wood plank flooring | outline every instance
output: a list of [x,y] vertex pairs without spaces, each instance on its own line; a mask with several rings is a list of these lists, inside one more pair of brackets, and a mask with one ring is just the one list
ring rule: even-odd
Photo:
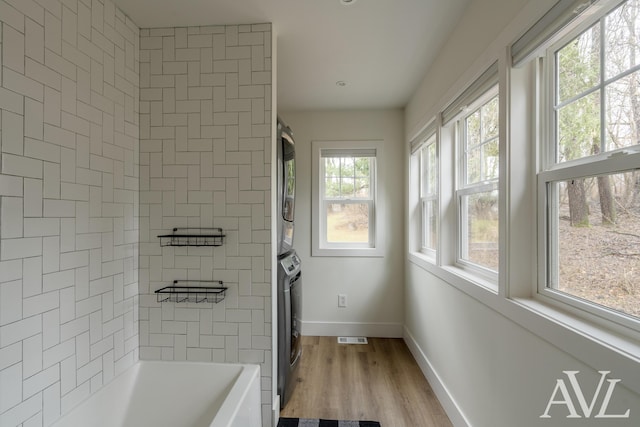
[[451,423],[421,371],[402,339],[369,338],[369,345],[337,344],[337,337],[303,337],[303,353],[294,394],[281,413],[282,417],[316,418],[379,421],[382,427],[452,427]]

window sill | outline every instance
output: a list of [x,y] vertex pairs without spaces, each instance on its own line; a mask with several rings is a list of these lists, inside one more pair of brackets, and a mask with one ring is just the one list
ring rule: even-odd
[[421,252],[409,252],[409,260],[422,268],[435,274],[434,268],[435,270],[437,267],[435,258],[428,256]]
[[537,298],[504,298],[497,295],[490,284],[484,283],[455,267],[439,267],[421,253],[409,252],[409,261],[420,268],[433,274],[437,277],[532,333],[594,369],[611,371],[614,376],[621,379],[624,386],[640,395],[640,340],[588,321]]
[[539,316],[550,319],[554,322],[563,326],[568,329],[580,332],[583,335],[589,337],[603,345],[614,349],[618,352],[640,362],[640,341],[628,338],[622,334],[613,331],[603,326],[594,324],[575,315],[557,308],[552,305],[540,300],[532,298],[512,298],[511,302]]
[[486,291],[492,292],[494,295],[498,295],[498,285],[482,276],[473,272],[457,266],[443,266],[444,269],[448,271],[473,285],[482,288]]
[[384,257],[384,251],[380,248],[320,248],[314,247],[312,250],[312,256],[315,257]]
[[[467,293],[470,293],[469,288],[475,288],[483,293],[489,292],[494,295],[498,295],[498,285],[474,273],[457,266],[438,266],[433,258],[427,256],[420,252],[409,252],[409,261],[430,272]],[[471,291],[474,297],[480,297],[476,292]]]
[[611,371],[614,376],[621,379],[623,385],[636,393],[640,393],[640,341],[603,326],[597,325],[536,298],[503,299],[501,312],[510,319],[562,350],[590,366],[595,370],[604,370]]

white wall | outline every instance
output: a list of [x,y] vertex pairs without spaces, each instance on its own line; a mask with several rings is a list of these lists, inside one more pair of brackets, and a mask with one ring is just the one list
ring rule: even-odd
[[[456,426],[489,426],[494,427],[568,425],[603,426],[638,426],[640,401],[638,374],[637,347],[635,356],[616,351],[583,333],[578,333],[501,295],[494,295],[437,268],[430,272],[410,257],[406,273],[405,300],[405,338]],[[504,54],[507,45],[556,2],[548,1],[474,0],[406,109],[405,131],[409,139],[450,100],[500,55]],[[551,420],[540,419],[550,399],[557,380],[564,377],[563,370],[580,371],[579,377],[586,399],[590,403],[600,377],[597,371],[611,370],[611,377],[623,380],[616,387],[607,414],[620,414],[631,408],[630,419],[566,419],[567,411],[555,405]],[[513,198],[512,212],[531,210],[530,201]],[[518,223],[523,230],[514,230],[531,240],[535,237],[531,225]],[[516,259],[517,254],[510,254],[512,266],[527,265],[527,260]],[[596,412],[600,407],[601,397],[596,404]],[[521,220],[515,217],[510,220],[514,223]]]
[[[271,417],[271,214],[271,163],[272,127],[271,24],[142,29],[140,41],[140,358],[150,359],[253,363],[262,365],[263,417],[266,426]],[[185,279],[223,281],[227,289],[225,300],[217,304],[157,302],[155,290]],[[171,234],[173,227],[221,227],[227,236],[220,247],[161,247],[157,235]]]
[[[598,366],[590,366],[581,360],[580,354],[572,354],[550,343],[521,325],[509,319],[508,314],[492,309],[414,264],[410,264],[407,275],[406,300],[406,339],[418,361],[427,372],[431,371],[428,379],[456,426],[471,426],[512,427],[581,425],[606,427],[613,426],[638,426],[640,397],[624,386],[626,376],[624,372],[616,368],[615,356],[603,356]],[[607,414],[620,414],[631,408],[631,419],[592,419],[566,420],[567,410],[556,404],[551,411],[552,419],[541,419],[558,379],[563,378],[572,391],[563,370],[581,371],[578,376],[587,402],[591,403],[600,377],[596,370],[612,370],[611,378],[620,378],[624,381],[615,388]],[[596,403],[594,414],[599,410],[603,398],[601,394]],[[588,346],[583,351],[600,352]],[[562,394],[557,394],[556,400],[562,400]],[[608,387],[606,382],[601,393]]]
[[0,178],[1,229],[0,268],[0,426],[47,426],[138,359],[138,83],[138,28],[108,0],[53,0],[47,1],[1,0],[0,5],[1,86],[0,91],[2,163]]
[[[487,48],[516,14],[526,4],[528,0],[472,0],[452,34],[439,53],[405,109],[407,138],[411,138],[428,119],[425,115],[434,113],[433,108],[441,102],[442,97],[455,88],[456,81],[466,73],[481,73],[482,69],[476,70],[470,69],[471,65],[480,58]],[[541,0],[541,3],[552,4],[549,0]]]
[[[285,123],[292,128],[296,145],[296,202],[294,247],[301,258],[303,279],[303,335],[342,335],[401,336],[403,319],[404,245],[403,231],[404,223],[403,175],[402,166],[404,152],[403,143],[403,110],[368,111],[278,112]],[[386,243],[383,257],[311,257],[311,157],[311,141],[330,141],[345,140],[384,140],[386,178],[384,199],[386,214],[383,224],[386,234]],[[339,308],[337,304],[340,292],[348,295],[348,308]]]

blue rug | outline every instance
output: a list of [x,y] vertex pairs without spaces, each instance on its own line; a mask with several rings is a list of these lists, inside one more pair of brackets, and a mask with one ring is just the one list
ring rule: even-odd
[[381,427],[380,423],[375,421],[355,421],[337,420],[315,419],[287,418],[279,418],[278,427]]

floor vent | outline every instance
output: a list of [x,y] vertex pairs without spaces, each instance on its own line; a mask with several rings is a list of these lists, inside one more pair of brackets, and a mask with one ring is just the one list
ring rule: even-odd
[[366,337],[338,337],[338,343],[341,344],[368,344],[368,341]]

